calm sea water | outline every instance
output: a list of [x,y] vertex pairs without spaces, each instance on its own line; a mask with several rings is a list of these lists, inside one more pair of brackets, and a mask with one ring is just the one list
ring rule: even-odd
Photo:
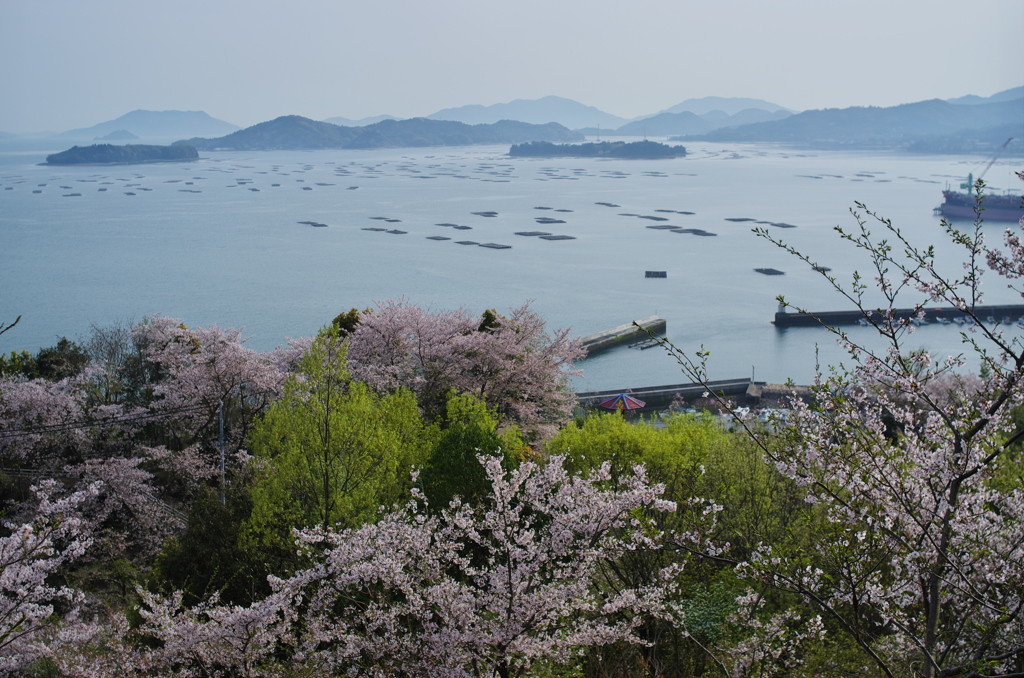
[[[849,308],[815,272],[751,232],[752,223],[728,221],[737,217],[796,225],[768,230],[810,254],[842,280],[868,265],[835,236],[834,225],[854,226],[849,210],[858,200],[896,223],[915,242],[940,245],[940,260],[956,275],[958,254],[942,242],[938,219],[932,213],[947,182],[956,184],[978,164],[976,159],[882,153],[801,151],[768,145],[688,144],[688,158],[653,161],[508,158],[506,146],[355,151],[208,153],[193,163],[102,167],[39,167],[48,150],[24,143],[0,149],[0,321],[24,316],[18,327],[0,337],[0,351],[52,345],[58,336],[81,337],[90,327],[162,312],[194,325],[242,326],[252,347],[266,351],[290,337],[311,334],[341,311],[399,297],[433,309],[505,309],[529,301],[553,328],[569,327],[582,336],[654,314],[667,318],[669,339],[684,350],[710,349],[711,378],[755,376],[759,380],[808,382],[813,376],[817,350],[821,363],[835,363],[844,356],[826,334],[814,328],[777,330],[771,323],[778,294],[815,311]],[[667,354],[623,347],[583,361],[579,390],[643,386],[687,381]],[[948,327],[924,327],[911,337],[910,348],[927,347],[939,353],[960,352],[957,331]],[[987,177],[997,186],[1010,187],[1010,164],[996,164]],[[988,303],[1019,301],[991,277]],[[648,228],[663,223],[715,233],[707,237]],[[516,235],[525,230],[575,237],[557,242]],[[999,238],[1006,224],[986,224],[990,240]],[[455,241],[512,245],[511,249],[488,249]],[[666,270],[666,279],[645,279],[645,270]],[[764,276],[754,268],[776,268],[786,275]],[[540,225],[537,217],[566,222]],[[868,329],[853,333],[870,342]],[[327,223],[325,229],[296,222]],[[402,230],[401,235],[366,228]],[[471,227],[460,231],[440,223]]]

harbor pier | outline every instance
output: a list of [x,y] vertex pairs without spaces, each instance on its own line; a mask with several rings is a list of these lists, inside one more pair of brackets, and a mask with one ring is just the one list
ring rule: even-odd
[[675,399],[696,399],[702,397],[703,393],[710,390],[716,393],[732,398],[745,396],[754,383],[749,378],[712,381],[708,383],[709,388],[699,383],[678,384],[635,388],[623,390],[607,390],[576,393],[581,406],[586,409],[595,408],[601,402],[622,393],[626,393],[645,402],[644,410],[651,410],[666,407]]
[[664,334],[667,326],[666,320],[655,315],[636,321],[637,327],[632,323],[620,326],[581,338],[582,348],[586,350],[588,355],[605,349],[643,339],[648,337],[647,331],[656,334]]
[[577,393],[580,407],[587,409],[596,409],[600,402],[624,393],[644,401],[646,406],[638,412],[650,412],[668,407],[675,399],[693,401],[702,398],[704,393],[709,391],[730,399],[738,405],[754,407],[767,406],[783,406],[792,395],[808,401],[813,397],[809,387],[753,381],[749,378],[732,379],[709,381],[706,385],[699,383],[688,383],[623,389],[582,392]]
[[[788,313],[783,307],[775,315],[773,323],[778,327],[834,326],[856,324],[865,318],[865,314],[858,310],[844,311],[833,311],[802,313]],[[1024,305],[993,305],[989,306],[976,306],[973,310],[974,316],[984,321],[1003,322],[1007,320],[1014,321],[1024,317]],[[951,307],[922,307],[924,322],[957,322],[957,320],[968,316],[967,312]],[[895,314],[898,319],[909,319],[915,316],[915,309],[896,309]],[[877,311],[872,311],[868,314],[878,320],[880,316]]]

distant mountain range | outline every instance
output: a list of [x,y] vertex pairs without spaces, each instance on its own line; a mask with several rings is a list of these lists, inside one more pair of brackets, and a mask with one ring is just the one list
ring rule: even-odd
[[326,119],[322,121],[328,123],[341,126],[354,127],[359,127],[368,125],[387,120],[397,120],[396,116],[386,115],[381,115],[354,120],[342,117],[334,117]]
[[363,127],[344,127],[293,115],[264,122],[219,138],[195,138],[175,142],[175,145],[188,145],[200,150],[285,150],[337,148],[352,149],[396,147],[450,146],[480,144],[519,143],[529,141],[546,141],[563,142],[584,140],[584,136],[556,123],[539,125],[507,120],[492,124],[470,125],[458,122],[414,118],[407,120],[386,120]]
[[507,103],[501,103],[488,106],[471,105],[441,110],[425,117],[434,120],[445,120],[462,122],[468,124],[487,124],[505,120],[514,120],[537,124],[556,122],[570,129],[601,126],[603,128],[617,127],[629,121],[567,98],[547,96],[539,99],[531,100],[518,99]]
[[[386,114],[357,120],[335,117],[319,122],[291,115],[244,129],[197,111],[133,111],[114,120],[56,135],[58,139],[108,140],[189,138],[199,148],[357,148],[444,145],[471,143],[519,143],[529,141],[568,142],[582,137],[566,137],[570,129],[586,135],[629,136],[669,136],[687,140],[734,141],[764,141],[834,148],[884,146],[910,149],[921,152],[973,152],[986,150],[1002,135],[1024,138],[1024,87],[1017,87],[985,97],[973,95],[886,107],[857,107],[796,112],[762,99],[713,97],[689,99],[655,114],[628,120],[569,99],[553,96],[484,106],[476,105],[445,109],[423,118],[400,120]],[[1008,152],[1024,152],[1024,142],[1015,139]],[[1,140],[20,136],[0,133]]]
[[1005,101],[1009,101],[1024,98],[1024,86],[1022,86],[1002,91],[988,97],[981,97],[974,95],[968,95],[961,97],[945,100],[949,103],[964,105],[972,105]]
[[431,119],[460,121],[469,124],[493,123],[502,120],[517,120],[534,123],[555,122],[588,135],[606,134],[612,136],[659,136],[701,134],[723,127],[780,119],[792,114],[790,110],[773,103],[758,99],[711,97],[687,100],[660,113],[628,120],[563,97],[549,96],[538,99],[530,100],[519,99],[511,102],[487,106],[475,105],[446,109],[426,116]]
[[222,136],[238,130],[238,126],[214,118],[202,111],[159,111],[135,110],[116,119],[85,128],[75,129],[56,135],[56,138],[69,139],[95,139],[119,130],[126,130],[138,138],[157,137],[169,138],[188,136]]
[[794,111],[761,99],[739,98],[735,97],[727,98],[710,96],[697,99],[688,99],[681,103],[664,110],[659,113],[672,113],[691,112],[701,117],[714,112],[721,112],[729,116],[733,116],[743,111],[751,109],[762,110],[771,113],[783,112],[794,113]]
[[608,129],[600,130],[589,128],[578,130],[585,134],[592,135],[600,133],[612,136],[663,136],[703,134],[724,127],[731,127],[765,121],[777,120],[789,117],[792,113],[784,109],[773,112],[753,108],[739,111],[732,115],[718,109],[699,115],[689,111],[682,111],[675,113],[666,112],[633,121],[613,130]]
[[932,138],[1006,126],[1017,133],[1009,136],[1024,137],[1024,98],[975,104],[956,104],[937,99],[890,107],[857,107],[806,111],[780,120],[719,129],[689,138],[728,142],[773,142],[837,148],[883,146],[905,147],[926,137]]
[[95,138],[95,140],[110,141],[137,140],[139,137],[126,130],[119,129],[104,136]]

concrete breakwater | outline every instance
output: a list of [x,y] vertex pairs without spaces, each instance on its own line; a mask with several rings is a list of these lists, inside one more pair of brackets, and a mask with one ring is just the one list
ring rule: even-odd
[[581,346],[590,354],[623,344],[632,342],[649,336],[647,332],[655,334],[664,334],[667,326],[666,320],[657,316],[651,316],[635,322],[620,326],[590,335],[581,338]]
[[625,390],[607,390],[576,393],[581,406],[588,409],[597,407],[599,403],[622,393],[626,393],[645,402],[645,410],[665,407],[675,399],[698,399],[708,390],[730,397],[745,396],[753,383],[750,378],[709,381],[707,387],[699,383],[678,384],[636,388]]
[[[833,311],[802,313],[791,313],[781,310],[775,314],[773,323],[778,327],[817,326],[825,325],[830,326],[856,324],[866,317],[861,311]],[[1008,320],[1016,320],[1024,317],[1024,305],[974,306],[973,315],[984,322],[1004,322]],[[926,322],[954,322],[959,318],[964,318],[968,316],[967,312],[951,307],[924,307],[922,319]],[[896,309],[895,314],[898,319],[911,319],[915,313],[914,309]],[[876,310],[868,313],[877,320],[881,317]]]
[[702,399],[705,392],[712,392],[730,399],[738,405],[754,407],[765,406],[785,406],[789,398],[794,396],[809,401],[813,395],[809,387],[753,381],[749,378],[709,381],[706,385],[699,383],[690,383],[643,387],[628,389],[594,391],[576,393],[580,406],[585,409],[595,409],[602,402],[617,395],[625,393],[645,402],[645,406],[640,412],[648,412],[666,407],[676,400],[692,401]]

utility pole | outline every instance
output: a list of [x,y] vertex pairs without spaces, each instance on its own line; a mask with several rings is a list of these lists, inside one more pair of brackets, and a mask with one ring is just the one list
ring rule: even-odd
[[219,400],[219,439],[220,461],[220,499],[223,506],[226,502],[225,493],[225,461],[224,426],[224,415],[223,400]]

